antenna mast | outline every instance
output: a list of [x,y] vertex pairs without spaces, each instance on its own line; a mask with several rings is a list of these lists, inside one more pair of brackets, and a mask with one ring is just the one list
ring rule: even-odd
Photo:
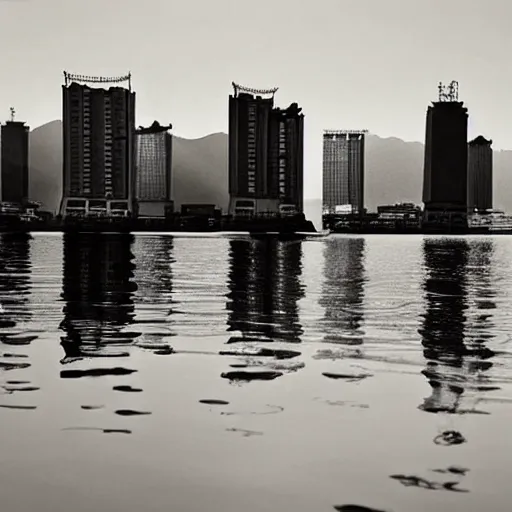
[[14,122],[15,118],[15,111],[14,107],[10,107],[10,118],[11,122]]
[[438,86],[439,96],[439,102],[459,102],[458,95],[459,89],[459,85],[457,81],[453,80],[449,85],[445,85],[440,81]]

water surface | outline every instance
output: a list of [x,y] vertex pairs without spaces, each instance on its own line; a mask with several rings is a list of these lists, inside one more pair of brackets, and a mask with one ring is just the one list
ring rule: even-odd
[[5,235],[0,236],[0,423],[1,450],[0,492],[2,512],[175,511],[327,511],[351,504],[392,512],[510,510],[512,367],[510,359],[512,237],[489,237],[337,236],[306,242],[252,241],[248,239],[190,238],[150,235]]

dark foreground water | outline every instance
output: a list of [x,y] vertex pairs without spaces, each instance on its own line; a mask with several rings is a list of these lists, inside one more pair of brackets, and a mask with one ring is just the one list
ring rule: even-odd
[[115,235],[71,236],[37,234],[32,237],[5,235],[0,236],[0,470],[0,511],[5,512],[197,512],[333,511],[351,503],[389,512],[438,511],[509,512],[512,493],[512,371],[511,354],[512,296],[512,238],[360,237],[336,237],[308,242],[271,242],[237,239]]

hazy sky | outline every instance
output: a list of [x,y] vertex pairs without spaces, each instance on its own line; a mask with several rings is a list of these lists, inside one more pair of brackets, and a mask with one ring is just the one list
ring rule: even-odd
[[460,97],[470,109],[470,137],[481,133],[493,139],[495,148],[512,148],[512,68],[511,0],[264,0],[256,1],[237,0],[0,0],[0,120],[8,119],[10,106],[15,106],[19,117],[33,127],[61,117],[62,70],[91,75],[121,75],[130,70],[137,95],[137,124],[172,121],[176,135],[192,138],[227,129],[227,110],[232,81],[258,88],[279,86],[275,102],[283,107],[296,100],[305,112],[306,196],[319,198],[321,179],[321,141],[323,128],[355,129],[364,128],[379,135],[423,141],[425,112],[429,102],[437,98],[437,82],[455,79],[460,82]]

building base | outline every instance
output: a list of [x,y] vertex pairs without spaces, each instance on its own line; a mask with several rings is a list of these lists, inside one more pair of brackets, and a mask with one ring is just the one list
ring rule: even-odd
[[229,210],[229,214],[233,216],[241,216],[245,217],[260,216],[277,216],[279,213],[279,205],[280,203],[278,199],[264,199],[258,198],[230,196]]
[[131,202],[127,199],[97,199],[78,197],[65,197],[62,201],[59,214],[64,218],[69,217],[128,217],[132,215],[132,209]]
[[147,201],[139,200],[137,203],[137,217],[142,218],[165,218],[174,211],[173,201]]
[[229,204],[229,215],[236,217],[265,217],[288,216],[294,216],[302,213],[301,209],[296,205],[288,203],[282,203],[280,199],[267,199],[257,198],[237,197],[231,196]]
[[468,216],[466,211],[448,210],[434,210],[426,209],[423,214],[422,227],[423,231],[427,233],[429,232],[434,233],[440,232],[445,233],[466,233],[468,230]]

